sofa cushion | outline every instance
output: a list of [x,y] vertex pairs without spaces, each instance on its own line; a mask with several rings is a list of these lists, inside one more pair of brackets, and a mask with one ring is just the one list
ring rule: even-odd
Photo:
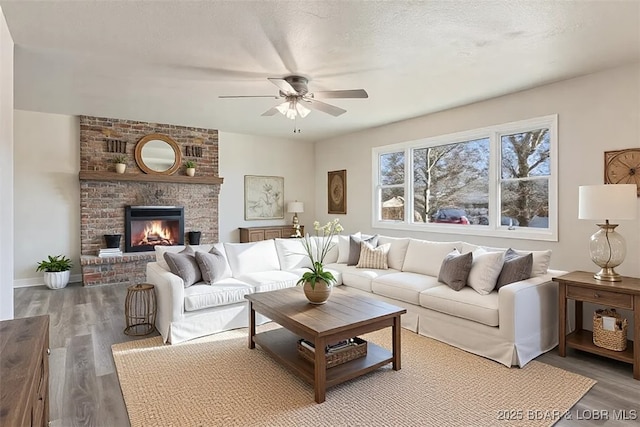
[[504,252],[489,252],[481,248],[472,251],[473,259],[471,268],[467,282],[469,286],[482,295],[487,295],[495,289],[496,283],[502,269],[504,261]]
[[243,274],[267,271],[280,270],[280,265],[274,239],[248,243],[224,243],[224,247],[232,270],[233,277],[237,278]]
[[349,254],[347,265],[357,265],[360,257],[361,251],[361,243],[365,242],[369,244],[373,247],[376,247],[378,243],[378,235],[368,236],[361,235],[360,237],[351,235],[350,237]]
[[[154,247],[156,261],[164,270],[171,271],[164,257],[164,253],[168,252],[173,253],[178,253],[184,250],[187,246],[185,245],[163,246],[158,245]],[[195,251],[201,251],[208,252],[214,246],[210,244],[204,244],[202,245],[189,245],[189,247]]]
[[[338,243],[339,235],[334,235],[331,240],[329,244],[329,250],[325,256],[324,260],[324,264],[329,264],[338,262],[339,251],[339,247]],[[313,236],[313,241],[317,248],[318,244],[322,245],[322,236]]]
[[232,277],[231,269],[224,253],[224,249],[221,244],[222,252],[215,245],[209,252],[197,251],[195,253],[195,258],[202,275],[202,281],[212,284],[226,278]]
[[529,253],[528,255],[519,256],[513,249],[508,249],[505,254],[504,263],[502,270],[497,280],[496,289],[500,289],[502,286],[530,278],[533,264],[533,254]]
[[164,257],[170,271],[181,278],[184,283],[184,287],[186,288],[196,283],[201,281],[202,278],[200,269],[196,260],[194,250],[188,246],[178,253],[168,252],[164,252]]
[[244,296],[253,292],[255,288],[234,278],[228,278],[220,281],[216,284],[212,286],[208,284],[196,284],[186,289],[184,293],[184,307],[185,311],[195,311],[207,308],[222,306],[245,301]]
[[379,295],[406,302],[417,305],[419,304],[419,294],[426,289],[436,286],[443,286],[435,277],[421,274],[406,272],[397,272],[380,276],[374,279],[371,284],[372,292]]
[[387,258],[390,247],[389,243],[376,247],[375,247],[364,241],[361,244],[361,250],[359,260],[355,268],[388,269]]
[[[281,269],[288,271],[298,268],[305,267],[311,267],[311,262],[307,254],[303,245],[304,239],[294,238],[290,239],[275,239],[275,244]],[[314,239],[309,239],[313,252],[316,243]]]
[[473,260],[472,253],[462,254],[456,249],[447,255],[443,261],[438,277],[438,281],[444,283],[455,291],[458,291],[466,286]]
[[447,286],[442,285],[425,290],[421,293],[419,299],[419,305],[432,310],[477,322],[490,326],[499,326],[498,298],[498,292],[494,291],[487,295],[481,295],[468,286],[459,291],[455,291]]
[[250,273],[246,273],[236,278],[254,287],[254,292],[263,292],[286,288],[294,286],[301,276],[290,272],[278,270],[271,271],[267,271]]
[[387,260],[389,268],[398,270],[402,270],[403,265],[405,257],[410,240],[410,238],[397,238],[385,236],[380,235],[378,241],[379,246],[387,243],[391,244],[388,255]]
[[[548,270],[552,253],[552,250],[532,251],[513,249],[519,255],[527,255],[531,253],[533,257],[533,260],[531,277],[538,277],[546,274]],[[481,246],[468,243],[463,243],[461,253],[471,252],[477,248],[481,248],[490,252],[495,252],[499,251],[506,252],[508,248],[500,248]]]
[[342,283],[348,286],[368,292],[372,292],[371,287],[371,281],[376,278],[385,275],[398,272],[397,270],[387,269],[388,270],[376,269],[368,269],[358,268],[355,266],[348,266],[344,264],[336,263],[327,265],[326,268],[332,270],[330,271],[336,270],[341,273]]
[[[349,258],[350,246],[350,236],[348,235],[344,236],[339,234],[338,239],[338,256],[337,263],[347,263]],[[362,233],[358,232],[352,235],[355,236],[360,237]]]
[[408,246],[403,266],[402,271],[423,274],[436,278],[438,276],[442,262],[447,254],[453,250],[461,246],[461,242],[434,242],[421,240],[411,239]]

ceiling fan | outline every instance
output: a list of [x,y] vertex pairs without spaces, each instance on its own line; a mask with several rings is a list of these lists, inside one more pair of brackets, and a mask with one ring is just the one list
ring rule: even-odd
[[312,109],[326,113],[336,117],[346,112],[346,110],[324,102],[319,101],[317,98],[368,98],[368,94],[364,89],[342,90],[323,91],[309,92],[307,87],[308,79],[304,77],[296,75],[291,75],[283,78],[269,78],[267,79],[279,88],[279,93],[277,96],[269,95],[250,95],[228,96],[219,96],[219,98],[265,98],[284,99],[284,102],[264,112],[261,116],[271,116],[280,112],[288,118],[295,119],[298,115],[302,118],[306,117]]

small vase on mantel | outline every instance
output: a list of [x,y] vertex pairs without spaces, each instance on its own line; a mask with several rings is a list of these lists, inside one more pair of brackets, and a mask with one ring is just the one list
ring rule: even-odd
[[195,174],[195,168],[186,168],[186,175],[191,176],[189,177],[193,177]]
[[115,166],[116,171],[118,174],[122,174],[125,173],[127,164],[121,163],[116,163]]
[[305,282],[303,286],[303,290],[306,296],[310,303],[315,304],[323,304],[327,302],[331,294],[333,286],[324,281],[317,281],[312,289],[311,282]]

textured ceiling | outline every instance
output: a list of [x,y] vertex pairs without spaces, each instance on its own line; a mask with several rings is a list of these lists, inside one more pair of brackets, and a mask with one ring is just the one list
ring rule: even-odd
[[[112,2],[0,1],[15,44],[15,107],[21,109],[64,114],[82,114],[213,128],[231,132],[315,140],[377,126],[640,60],[640,1],[459,1],[288,1]],[[294,73],[309,77],[309,91],[363,88],[369,92],[369,99],[332,99],[327,101],[349,111],[338,118],[316,111],[296,122],[302,133],[293,135],[294,122],[282,116],[260,117],[264,111],[280,102],[273,99],[218,99],[218,95],[276,95],[278,90],[266,77],[281,77]]]

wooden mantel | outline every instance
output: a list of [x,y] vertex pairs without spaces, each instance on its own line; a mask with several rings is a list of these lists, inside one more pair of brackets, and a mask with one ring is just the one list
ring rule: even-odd
[[110,181],[121,181],[144,182],[164,182],[171,183],[194,184],[222,184],[224,178],[215,176],[195,176],[193,177],[181,175],[161,175],[163,174],[154,175],[138,173],[128,173],[120,174],[110,171],[80,171],[79,176],[79,180]]

